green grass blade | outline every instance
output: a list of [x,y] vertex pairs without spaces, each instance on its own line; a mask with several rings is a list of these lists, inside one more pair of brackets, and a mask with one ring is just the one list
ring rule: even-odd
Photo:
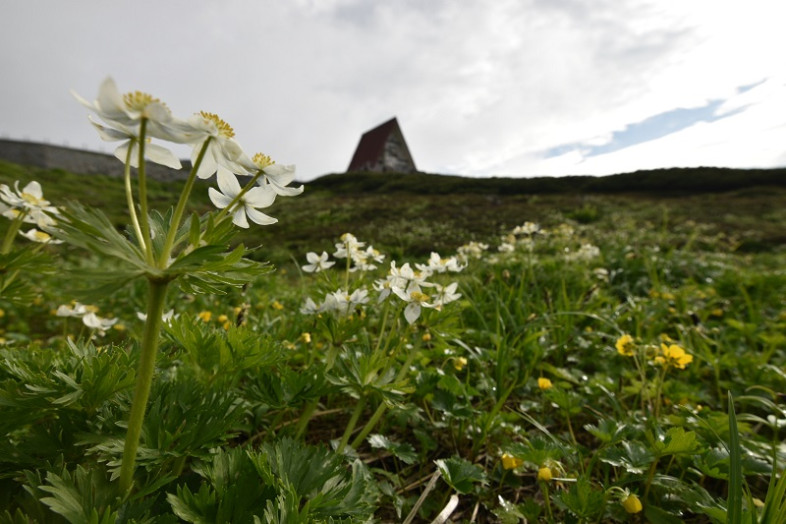
[[739,435],[732,394],[728,392],[728,402],[729,432],[730,430],[729,443],[730,464],[727,506],[727,524],[742,524],[742,499],[743,495],[742,486],[743,479],[741,450],[739,440]]

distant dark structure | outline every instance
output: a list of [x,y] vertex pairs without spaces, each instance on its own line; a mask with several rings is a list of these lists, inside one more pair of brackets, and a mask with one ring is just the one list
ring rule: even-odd
[[396,118],[390,120],[364,133],[361,138],[346,172],[358,171],[412,173],[417,171],[416,167]]

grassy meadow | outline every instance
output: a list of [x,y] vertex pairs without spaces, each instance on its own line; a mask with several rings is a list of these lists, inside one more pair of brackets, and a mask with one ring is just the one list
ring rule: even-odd
[[[113,288],[97,287],[113,263],[65,243],[27,252],[20,236],[0,261],[0,442],[0,523],[69,523],[522,522],[786,522],[786,191],[782,172],[672,171],[625,176],[532,181],[478,180],[430,175],[331,175],[310,183],[299,197],[278,199],[269,211],[280,223],[241,231],[233,242],[243,242],[254,260],[271,262],[266,273],[245,284],[213,290],[174,282],[167,299],[158,355],[139,448],[133,491],[121,493],[117,484],[143,332],[144,286],[134,279]],[[46,199],[58,207],[73,199],[103,210],[114,228],[126,230],[122,179],[31,168],[0,162],[0,184],[40,182]],[[150,207],[164,211],[181,191],[176,183],[148,182]],[[206,187],[197,184],[188,209],[201,214],[211,209]],[[15,252],[29,256],[9,284]],[[90,312],[112,324],[87,322]],[[0,239],[10,223],[2,218]]]

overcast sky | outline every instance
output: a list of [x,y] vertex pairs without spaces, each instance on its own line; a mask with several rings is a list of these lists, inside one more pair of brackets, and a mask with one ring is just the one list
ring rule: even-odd
[[211,1],[183,0],[5,0],[0,5],[0,136],[111,152],[114,147],[101,141],[87,121],[86,110],[69,95],[70,88],[92,101],[103,78],[113,76],[121,91],[143,90],[165,101],[178,117],[202,110],[217,113],[234,127],[238,141],[248,153],[265,152],[281,163],[296,163],[301,181],[346,170],[361,134],[396,115],[418,168],[426,172],[475,176],[601,175],[643,169],[678,166],[774,167],[786,165],[786,1],[782,0],[234,0]]

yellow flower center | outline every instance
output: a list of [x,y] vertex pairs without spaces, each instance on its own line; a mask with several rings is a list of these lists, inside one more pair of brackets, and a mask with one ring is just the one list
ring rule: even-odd
[[147,106],[154,103],[158,103],[164,105],[160,100],[147,93],[139,91],[133,91],[135,92],[130,92],[123,95],[123,101],[128,109],[143,112]]
[[51,238],[51,236],[45,232],[40,231],[36,231],[34,234],[35,237],[38,242],[48,242]]
[[218,129],[220,135],[226,138],[233,138],[235,135],[233,128],[216,114],[203,111],[200,111],[200,115],[205,121],[214,123]]
[[424,293],[423,293],[419,291],[413,291],[410,295],[413,301],[422,302],[420,303],[426,302],[428,301],[430,297]]
[[275,164],[275,161],[271,159],[268,155],[265,155],[261,153],[256,153],[252,158],[253,163],[257,166],[260,170],[271,165]]

